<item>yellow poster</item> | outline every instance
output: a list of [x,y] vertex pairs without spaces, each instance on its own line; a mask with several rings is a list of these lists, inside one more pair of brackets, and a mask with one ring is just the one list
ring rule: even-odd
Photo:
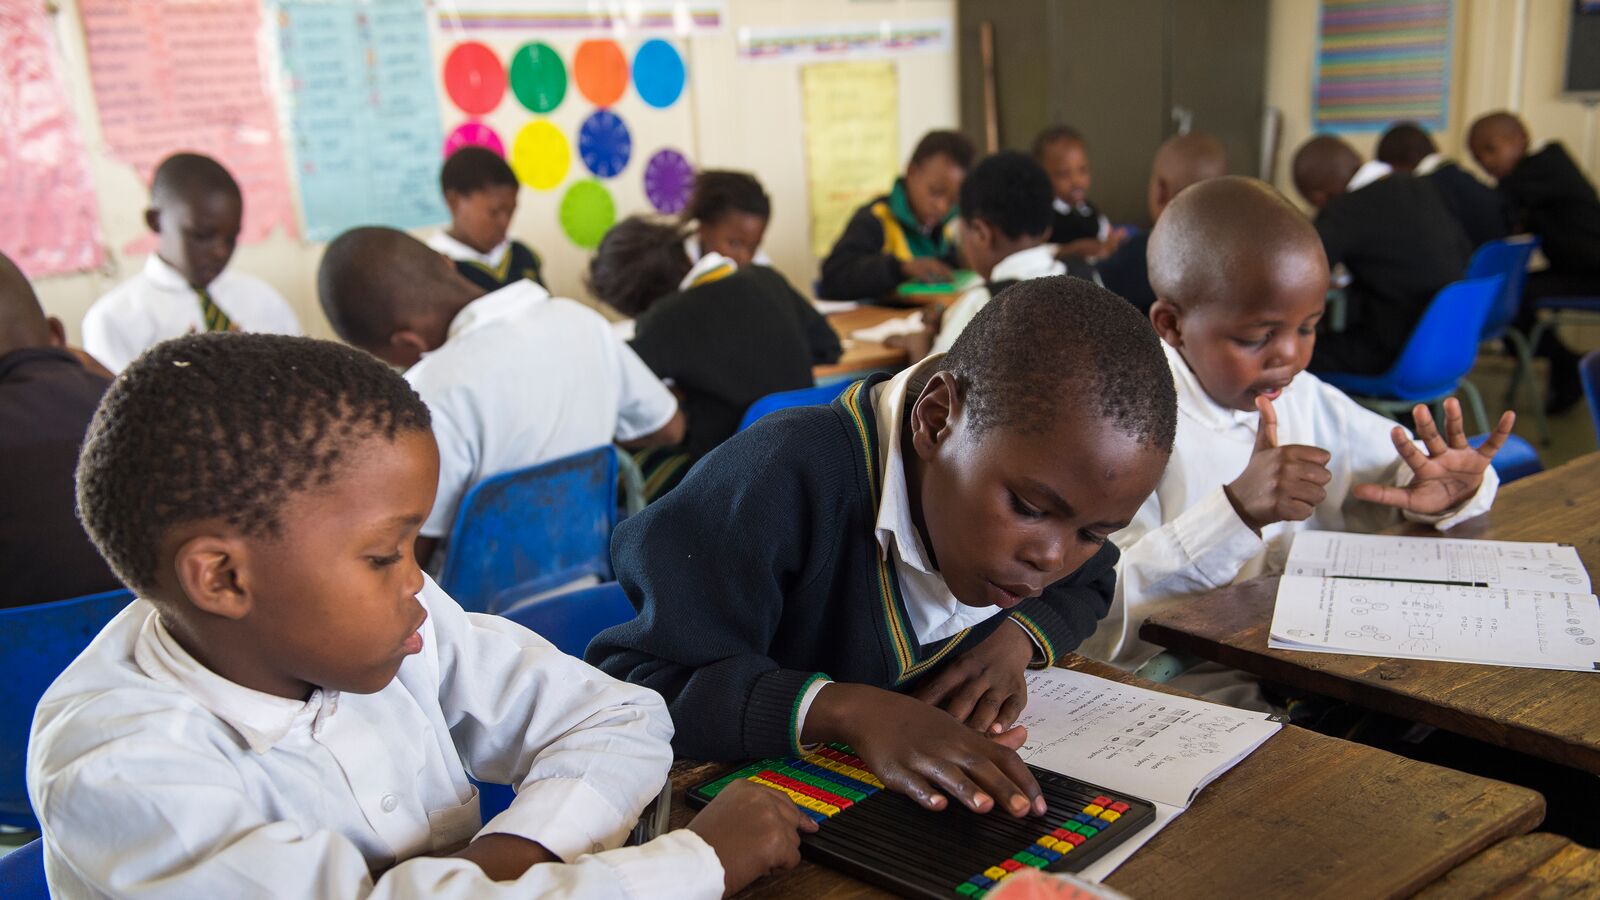
[[801,67],[801,72],[812,252],[820,259],[826,256],[856,208],[875,197],[887,193],[899,172],[897,75],[894,61],[816,63]]

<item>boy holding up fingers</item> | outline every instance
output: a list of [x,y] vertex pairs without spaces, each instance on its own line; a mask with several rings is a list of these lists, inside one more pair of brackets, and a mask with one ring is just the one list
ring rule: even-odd
[[[1308,529],[1373,532],[1405,518],[1445,529],[1490,508],[1498,482],[1489,462],[1510,431],[1515,416],[1507,411],[1481,450],[1466,444],[1459,403],[1447,401],[1443,436],[1425,405],[1413,411],[1425,452],[1395,423],[1368,410],[1304,370],[1312,354],[1328,281],[1328,264],[1316,230],[1287,200],[1262,181],[1224,176],[1183,191],[1161,216],[1150,241],[1150,280],[1158,298],[1149,315],[1163,341],[1179,397],[1179,420],[1172,462],[1130,526],[1111,537],[1122,550],[1115,603],[1084,652],[1128,668],[1136,667],[1159,649],[1138,639],[1137,627],[1159,604],[1180,602],[1238,580],[1280,570],[1296,531]],[[1259,688],[1241,673],[1202,665],[1177,682],[1224,703],[1261,707]]]

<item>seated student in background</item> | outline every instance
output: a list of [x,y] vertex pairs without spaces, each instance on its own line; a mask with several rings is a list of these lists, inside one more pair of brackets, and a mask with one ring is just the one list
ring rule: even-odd
[[705,254],[715,252],[744,268],[752,265],[771,266],[771,260],[759,249],[771,216],[770,200],[759,181],[749,173],[725,170],[702,170],[696,174],[693,191],[679,218],[684,227],[692,229],[682,242],[690,263],[698,263]]
[[823,264],[817,288],[819,298],[842,300],[881,300],[889,297],[900,284],[909,281],[934,282],[948,281],[958,263],[955,242],[950,232],[961,182],[974,160],[975,151],[967,137],[952,131],[930,131],[917,143],[903,178],[897,179],[890,194],[875,199],[855,212]]
[[441,459],[436,503],[420,530],[417,556],[427,564],[438,542],[449,534],[465,492],[486,478],[616,442],[631,449],[682,443],[686,423],[672,394],[597,312],[571,300],[553,298],[533,281],[522,280],[490,293],[465,279],[451,263],[406,233],[386,228],[366,227],[349,230],[329,244],[317,273],[321,306],[339,337],[401,369],[429,407]]
[[[1193,132],[1169,138],[1159,147],[1154,158],[1148,190],[1149,211],[1152,222],[1158,221],[1163,211],[1180,192],[1195,183],[1227,173],[1226,151],[1220,141],[1207,134]],[[1155,298],[1148,276],[1147,252],[1150,231],[1141,231],[1124,238],[1111,255],[1097,264],[1096,272],[1105,287],[1127,300],[1143,313],[1147,313]]]
[[1415,123],[1403,122],[1393,126],[1381,136],[1376,149],[1376,160],[1390,166],[1394,172],[1422,177],[1434,184],[1448,208],[1464,229],[1474,249],[1492,240],[1505,238],[1511,232],[1505,198],[1440,153],[1429,134]]
[[679,756],[722,761],[785,754],[811,742],[847,741],[889,787],[934,810],[956,801],[978,811],[1043,812],[1037,786],[1016,753],[1025,729],[1012,727],[1026,700],[1025,668],[1050,665],[1090,634],[1111,600],[1116,552],[1105,537],[1129,523],[1165,468],[1176,422],[1171,378],[1154,332],[1125,302],[1087,281],[1060,275],[1016,284],[978,313],[951,350],[889,378],[879,374],[851,386],[831,405],[771,413],[712,452],[671,495],[620,525],[613,540],[614,569],[641,617],[598,634],[586,655],[602,669],[663,692],[678,728],[673,745]]
[[117,589],[119,584],[84,533],[75,511],[73,476],[80,444],[96,407],[110,380],[102,368],[97,371],[66,347],[64,328],[58,319],[46,317],[26,276],[5,256],[0,253],[0,498],[0,609],[65,599]]
[[530,247],[508,236],[517,204],[520,185],[511,167],[499,154],[479,146],[465,146],[451,155],[441,169],[440,184],[451,218],[451,226],[430,238],[427,245],[453,260],[463,277],[490,292],[523,279],[542,284],[542,261]]
[[[1595,189],[1559,142],[1551,141],[1535,152],[1529,153],[1529,137],[1519,118],[1501,111],[1478,118],[1469,129],[1468,146],[1481,167],[1498,180],[1499,191],[1506,197],[1519,227],[1538,236],[1549,267],[1544,271],[1530,274],[1524,288],[1521,312],[1513,323],[1527,334],[1535,322],[1534,303],[1541,298],[1556,296],[1600,296],[1600,202]],[[1551,329],[1534,350],[1551,361],[1547,406],[1553,411],[1563,411],[1583,398],[1577,371],[1578,356],[1565,346]]]
[[1092,177],[1086,139],[1075,129],[1065,125],[1056,125],[1039,132],[1033,146],[1034,157],[1048,174],[1054,189],[1054,216],[1049,239],[1061,259],[1078,258],[1097,259],[1109,256],[1126,235],[1124,229],[1113,229],[1109,221],[1088,198]]
[[[619,847],[668,774],[673,726],[658,695],[607,677],[504,618],[466,613],[420,570],[411,547],[432,503],[438,462],[426,407],[404,380],[364,353],[327,341],[264,335],[195,335],[154,348],[111,387],[92,425],[77,475],[85,524],[102,553],[137,595],[40,699],[29,742],[28,788],[43,831],[45,869],[52,895],[66,897],[573,897],[718,896],[798,857],[798,830],[815,830],[781,793],[750,789],[706,809],[688,827],[636,847]],[[517,786],[510,807],[484,824],[470,777]]]
[[1392,173],[1386,164],[1376,161],[1364,163],[1354,148],[1338,137],[1316,136],[1300,147],[1293,160],[1293,175],[1297,190],[1318,211],[1314,221],[1330,265],[1342,264],[1350,271],[1344,331],[1323,331],[1309,365],[1310,371],[1373,374],[1387,370],[1396,360],[1417,323],[1440,288],[1464,276],[1471,249],[1461,227],[1432,184],[1416,176]]
[[[1111,537],[1122,550],[1113,609],[1084,648],[1087,654],[1132,669],[1159,651],[1136,636],[1139,624],[1162,603],[1178,603],[1244,578],[1280,570],[1295,534],[1303,529],[1372,532],[1406,518],[1444,528],[1488,510],[1499,483],[1489,461],[1511,430],[1514,414],[1507,412],[1481,451],[1467,446],[1458,403],[1450,399],[1443,435],[1424,405],[1414,411],[1423,449],[1396,423],[1368,410],[1305,370],[1319,336],[1330,272],[1318,233],[1299,211],[1271,187],[1253,179],[1225,176],[1198,184],[1181,193],[1159,219],[1150,242],[1150,276],[1158,298],[1150,313],[1178,388],[1176,448],[1158,486],[1128,527]],[[1259,707],[1262,701],[1252,679],[1208,665],[1174,682],[1223,702]]]
[[250,275],[227,269],[241,230],[243,199],[238,184],[222,165],[206,156],[181,152],[167,158],[156,168],[151,187],[151,206],[145,213],[146,224],[157,237],[156,252],[148,257],[142,272],[117,286],[94,303],[81,323],[86,351],[115,374],[146,349],[163,340],[193,332],[234,331],[300,334],[300,324],[286,301],[270,285]]
[[1051,224],[1051,184],[1043,169],[1026,154],[1004,150],[980,161],[962,183],[960,194],[960,240],[962,256],[985,283],[964,292],[942,316],[940,328],[932,346],[933,352],[946,353],[978,312],[989,303],[993,295],[1020,281],[1066,273],[1066,266],[1055,258],[1055,248],[1045,242]]
[[775,270],[765,266],[741,267],[712,250],[691,267],[680,227],[634,215],[608,230],[588,270],[589,287],[594,296],[635,320],[635,335],[629,345],[660,379],[669,379],[680,396],[689,425],[682,445],[651,454],[672,453],[671,470],[644,464],[647,496],[654,499],[676,482],[688,466],[734,434],[749,404],[767,394],[813,386],[812,366],[838,361],[841,341],[826,320]]

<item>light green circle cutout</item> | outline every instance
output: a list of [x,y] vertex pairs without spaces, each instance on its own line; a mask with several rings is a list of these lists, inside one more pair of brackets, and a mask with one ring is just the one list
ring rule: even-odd
[[614,201],[608,190],[598,180],[588,179],[574,183],[568,188],[560,204],[559,219],[562,229],[573,243],[584,249],[592,250],[598,247],[605,234],[616,221],[616,211]]

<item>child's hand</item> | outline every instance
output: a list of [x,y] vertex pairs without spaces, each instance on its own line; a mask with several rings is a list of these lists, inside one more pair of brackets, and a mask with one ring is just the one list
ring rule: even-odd
[[725,896],[733,894],[757,879],[775,870],[791,868],[799,863],[799,832],[814,833],[819,826],[786,796],[770,788],[741,780],[728,785],[686,826],[711,846],[725,869]]
[[491,833],[475,838],[465,847],[449,856],[468,860],[478,865],[489,879],[495,881],[512,881],[518,879],[530,868],[538,864],[561,860],[539,843],[517,836],[500,833]]
[[1436,515],[1459,506],[1475,494],[1492,459],[1511,433],[1515,420],[1515,413],[1508,410],[1503,413],[1495,429],[1480,448],[1472,448],[1466,439],[1460,405],[1455,398],[1445,400],[1447,438],[1442,437],[1427,406],[1419,403],[1413,411],[1418,437],[1428,449],[1426,457],[1399,425],[1392,430],[1391,436],[1397,450],[1414,474],[1413,480],[1405,487],[1364,484],[1356,485],[1352,492],[1359,499],[1425,515]]
[[1128,229],[1124,227],[1117,227],[1110,230],[1106,239],[1101,242],[1100,252],[1096,255],[1100,258],[1108,257],[1115,252],[1128,235]]
[[953,273],[951,268],[939,259],[931,257],[915,257],[901,263],[902,273],[907,279],[928,283],[948,282],[952,279]]
[[986,813],[998,806],[1017,817],[1047,811],[1040,787],[1015,750],[1027,736],[1020,726],[998,735],[986,736],[967,728],[949,714],[908,695],[860,684],[832,683],[818,692],[805,721],[803,742],[841,740],[851,745],[884,784],[931,810],[943,810],[949,803],[942,789],[976,812]]
[[1325,487],[1332,478],[1326,466],[1332,456],[1324,449],[1303,445],[1277,446],[1277,416],[1269,399],[1257,396],[1256,405],[1261,417],[1255,447],[1244,472],[1223,489],[1242,521],[1259,534],[1265,526],[1282,521],[1304,521],[1326,497]]
[[1024,673],[1033,656],[1034,645],[1022,628],[1007,621],[981,643],[942,668],[912,695],[944,710],[973,729],[990,734],[998,734],[1011,727],[1025,706],[1027,685]]

